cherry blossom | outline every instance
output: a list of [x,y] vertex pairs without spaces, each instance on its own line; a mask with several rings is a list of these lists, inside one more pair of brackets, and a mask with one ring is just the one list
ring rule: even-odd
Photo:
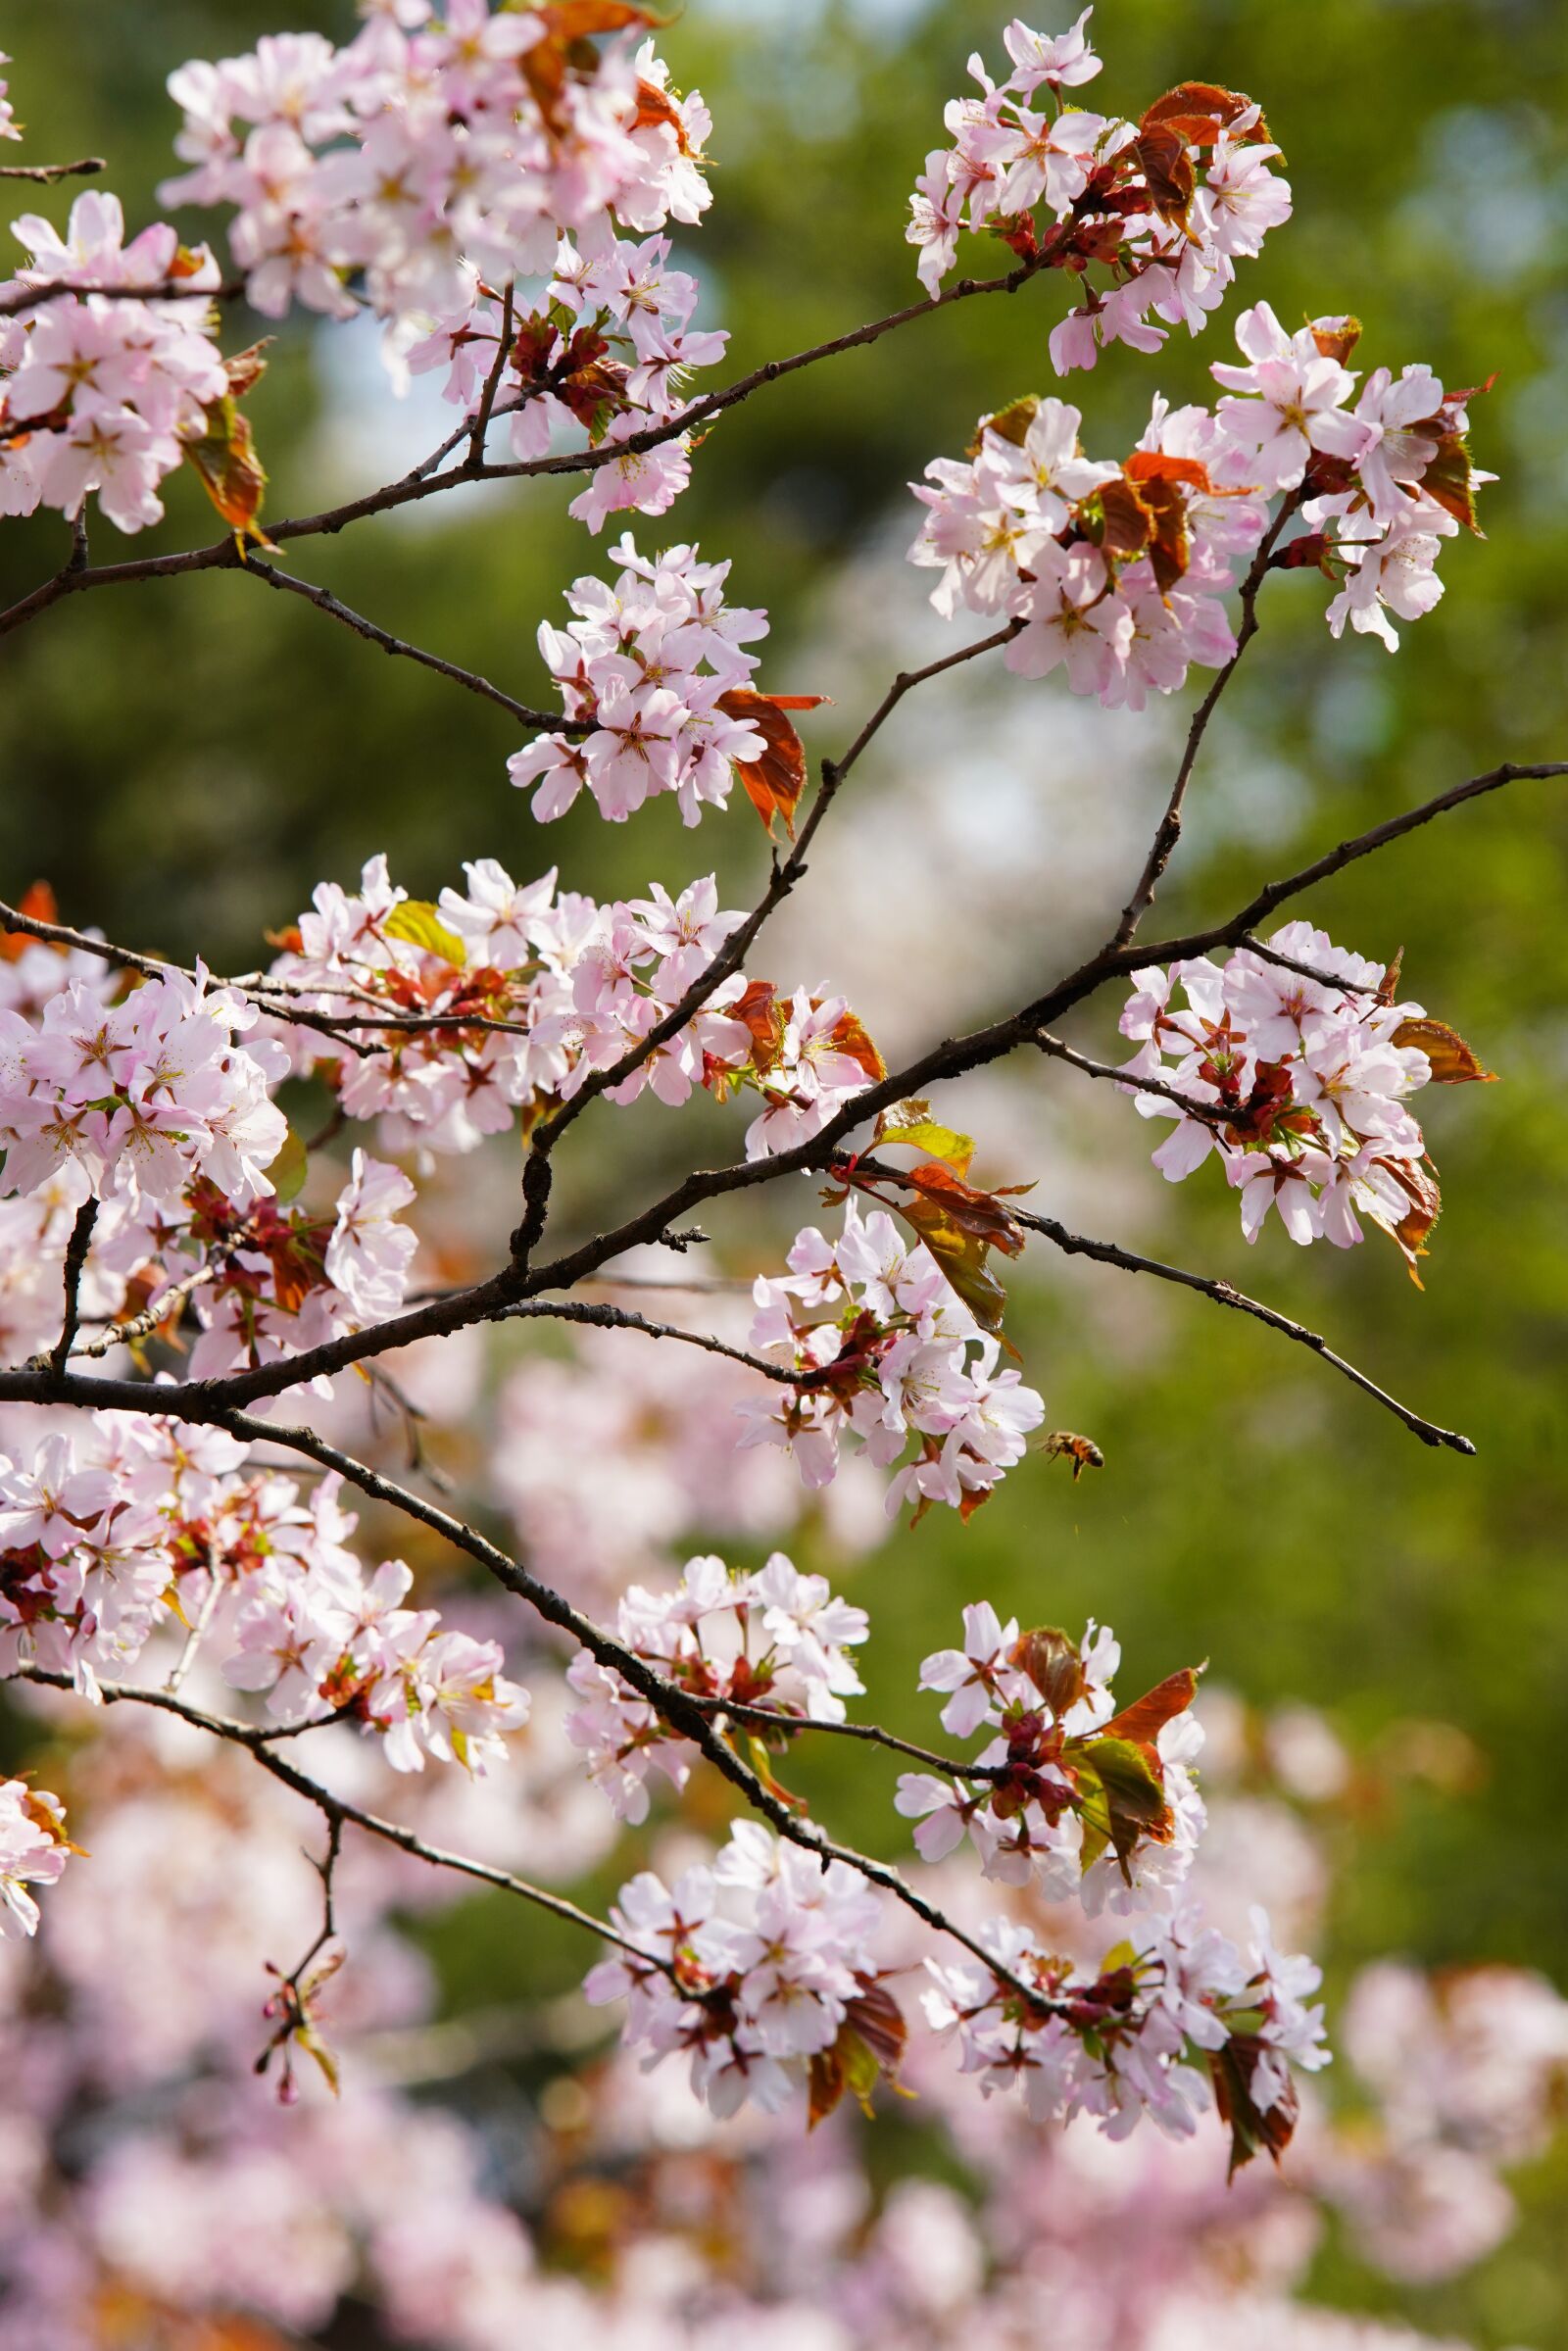
[[[1441,1202],[1420,1127],[1406,1103],[1434,1075],[1448,1083],[1486,1075],[1467,1048],[1413,1002],[1394,1001],[1397,974],[1342,951],[1307,922],[1295,921],[1273,934],[1265,952],[1236,949],[1222,966],[1207,958],[1139,973],[1119,1025],[1140,1050],[1125,1067],[1141,1115],[1172,1119],[1172,1132],[1152,1157],[1169,1182],[1180,1181],[1213,1154],[1240,1195],[1244,1232],[1254,1241],[1272,1206],[1295,1242],[1349,1247],[1363,1239],[1362,1217],[1388,1232],[1404,1253],[1412,1275]],[[1136,1079],[1158,1076],[1180,1099],[1137,1091]],[[1187,996],[1186,1008],[1173,1006],[1176,986]]]
[[64,1808],[57,1796],[30,1788],[24,1780],[9,1779],[0,1784],[0,1937],[35,1935],[39,1921],[38,1903],[28,1886],[54,1885],[62,1875],[72,1847],[66,1833]]
[[[924,1244],[905,1242],[884,1208],[862,1219],[853,1197],[846,1200],[842,1234],[831,1244],[815,1226],[801,1231],[789,1254],[790,1273],[754,1283],[753,1351],[796,1374],[793,1386],[745,1399],[743,1445],[786,1447],[808,1488],[827,1486],[837,1473],[843,1439],[853,1435],[879,1469],[902,1463],[886,1492],[890,1516],[909,1500],[919,1514],[935,1501],[971,1512],[1025,1452],[1027,1435],[1045,1419],[1044,1402],[1012,1367],[999,1368],[1000,1350],[953,1290]],[[823,1306],[833,1310],[828,1320],[811,1319]]]
[[[1272,167],[1278,158],[1255,104],[1210,85],[1185,84],[1160,99],[1137,122],[1095,115],[1061,100],[1098,74],[1102,66],[1083,33],[1087,10],[1067,33],[1046,36],[1014,19],[1003,35],[1013,73],[996,85],[977,55],[968,64],[981,95],[950,101],[944,118],[953,145],[930,154],[912,199],[906,240],[918,250],[917,274],[932,297],[956,263],[959,229],[998,236],[1030,268],[1062,268],[1082,282],[1086,299],[1052,331],[1049,349],[1057,373],[1093,367],[1101,349],[1122,340],[1145,352],[1158,350],[1172,322],[1199,332],[1234,278],[1236,261],[1256,256],[1265,233],[1291,216],[1290,186]],[[1089,281],[1097,268],[1108,276],[1103,291]],[[1029,104],[1044,89],[1049,112]]]

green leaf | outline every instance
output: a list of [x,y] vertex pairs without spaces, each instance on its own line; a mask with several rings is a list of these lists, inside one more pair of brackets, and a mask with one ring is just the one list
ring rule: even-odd
[[286,1204],[298,1197],[305,1182],[309,1164],[307,1148],[301,1138],[291,1129],[278,1152],[267,1171],[272,1183],[278,1205]]
[[945,1163],[960,1175],[966,1175],[975,1148],[974,1138],[926,1118],[922,1118],[906,1124],[888,1127],[876,1136],[876,1148],[906,1147],[915,1150],[932,1159]]
[[379,926],[384,937],[407,942],[461,968],[466,963],[466,952],[463,941],[441,921],[437,907],[433,903],[408,900],[400,903]]

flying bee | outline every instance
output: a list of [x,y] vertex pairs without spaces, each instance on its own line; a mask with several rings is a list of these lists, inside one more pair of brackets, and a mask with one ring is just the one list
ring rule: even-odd
[[1065,1457],[1071,1460],[1073,1482],[1077,1482],[1085,1468],[1102,1469],[1104,1465],[1104,1457],[1098,1445],[1089,1438],[1064,1431],[1057,1431],[1047,1434],[1041,1448],[1047,1457]]

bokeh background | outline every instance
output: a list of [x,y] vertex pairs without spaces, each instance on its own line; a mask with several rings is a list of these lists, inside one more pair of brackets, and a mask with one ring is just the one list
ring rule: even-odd
[[[913,1663],[982,1592],[1032,1620],[1115,1623],[1139,1687],[1190,1656],[1257,1702],[1310,1701],[1363,1753],[1436,1739],[1446,1762],[1343,1829],[1328,1954],[1331,1988],[1373,1953],[1536,1964],[1568,1985],[1563,1758],[1568,1712],[1562,1421],[1568,1330],[1562,1100],[1568,1080],[1568,806],[1561,784],[1526,783],[1436,826],[1317,893],[1305,909],[1347,944],[1382,957],[1403,944],[1409,990],[1462,1030],[1504,1082],[1436,1101],[1428,1129],[1447,1199],[1421,1295],[1391,1249],[1297,1253],[1276,1227],[1250,1252],[1217,1184],[1165,1192],[1126,1106],[1059,1067],[1021,1067],[947,1099],[992,1180],[1039,1179],[1040,1207],[1250,1287],[1319,1330],[1399,1395],[1476,1440],[1476,1460],[1431,1451],[1301,1352],[1200,1301],[1035,1252],[1017,1274],[1011,1329],[1054,1424],[1092,1434],[1108,1466],[1077,1485],[1037,1459],[971,1524],[898,1531],[855,1578],[876,1628],[869,1705],[914,1732]],[[1311,575],[1270,581],[1261,636],[1216,720],[1152,934],[1222,910],[1341,836],[1499,760],[1563,757],[1568,741],[1567,16],[1552,0],[1102,0],[1093,29],[1108,68],[1093,101],[1133,114],[1173,80],[1201,74],[1259,95],[1287,158],[1298,213],[1245,278],[1286,318],[1354,309],[1367,366],[1426,358],[1450,386],[1498,378],[1473,412],[1488,536],[1446,551],[1446,599],[1391,659],[1375,640],[1329,641]],[[232,572],[70,601],[4,645],[0,704],[0,895],[47,876],[68,918],[237,970],[324,874],[346,881],[379,849],[415,896],[433,896],[474,855],[608,895],[716,866],[727,905],[751,902],[762,867],[761,836],[742,804],[688,839],[661,806],[616,831],[582,813],[544,831],[505,779],[517,730],[506,716]],[[1104,930],[1136,868],[1187,710],[1106,715],[1043,685],[970,669],[907,707],[858,776],[762,967],[845,989],[889,1053],[997,1008]],[[842,746],[894,668],[943,643],[902,551],[916,522],[905,483],[1011,396],[1051,386],[1045,343],[1061,292],[1052,281],[955,311],[759,395],[712,433],[669,527],[638,523],[644,546],[687,536],[735,561],[731,594],[773,614],[765,683],[836,697],[807,724],[813,752]],[[973,46],[999,52],[996,0],[693,0],[661,45],[714,110],[714,205],[691,256],[738,370],[911,299],[905,198]],[[480,489],[291,550],[289,562],[390,628],[541,700],[534,629],[573,573],[607,567],[550,482]],[[307,24],[346,37],[352,12],[301,0],[9,0],[0,32],[32,155],[102,152],[137,226],[170,161],[169,66]],[[439,404],[385,393],[372,332],[285,326],[251,409],[281,514],[386,479],[442,437]],[[1497,2346],[1568,2344],[1568,2162],[1559,2155],[1518,2181],[1524,2227],[1477,2272],[1436,2289],[1395,2286],[1329,2235],[1311,2295]],[[563,1236],[684,1164],[697,1126],[648,1108],[596,1123],[558,1189]],[[475,1903],[429,1929],[454,2009],[556,1987],[581,1961]],[[1130,447],[1153,390],[1203,398],[1225,321],[1152,362],[1121,350],[1073,386],[1092,455]],[[785,1201],[713,1222],[727,1271],[764,1266],[815,1203],[800,1184]],[[0,533],[0,596],[8,603],[61,562],[61,524],[47,515]],[[801,1775],[849,1834],[887,1844],[886,1792]],[[175,480],[158,546],[213,536],[199,490]],[[1113,1005],[1074,1030],[1090,1051],[1111,1047]]]

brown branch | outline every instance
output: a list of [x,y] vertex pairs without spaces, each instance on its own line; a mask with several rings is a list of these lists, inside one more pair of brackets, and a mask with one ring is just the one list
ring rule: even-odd
[[468,442],[468,461],[475,465],[483,463],[486,437],[501,380],[511,348],[514,312],[514,285],[510,277],[503,291],[502,314],[495,357],[483,387],[480,404],[473,420]]
[[[338,532],[358,520],[473,482],[545,473],[587,471],[672,439],[750,397],[757,390],[818,362],[875,341],[887,333],[973,295],[1015,292],[1050,258],[1044,256],[989,280],[963,279],[947,290],[823,343],[765,365],[690,406],[670,419],[624,439],[576,452],[500,465],[467,460],[444,472],[430,469],[469,435],[466,422],[428,460],[398,480],[335,508],[271,523],[268,534],[274,544],[297,538]],[[47,580],[0,615],[0,635],[23,625],[68,594],[150,578],[168,578],[243,562],[232,535],[204,547],[165,556],[137,558]],[[18,308],[64,293],[128,291],[121,288],[82,288],[60,284],[36,289]],[[244,288],[226,286],[210,292],[208,299],[229,298]],[[154,298],[162,289],[142,289],[139,298]],[[0,317],[7,315],[6,302],[0,298]]]
[[1426,1445],[1473,1456],[1477,1448],[1468,1438],[1422,1418],[1331,1347],[1321,1336],[1297,1321],[1236,1290],[1231,1284],[1183,1269],[1104,1242],[1077,1235],[1054,1219],[1013,1208],[1017,1222],[1041,1234],[1065,1253],[1083,1255],[1131,1273],[1145,1273],[1194,1291],[1216,1303],[1248,1315],[1304,1347],[1389,1411]]
[[109,1325],[99,1338],[70,1348],[70,1361],[103,1358],[118,1346],[132,1344],[160,1329],[193,1293],[215,1280],[219,1270],[216,1265],[205,1265],[172,1284],[141,1313],[122,1323]]
[[251,557],[242,569],[274,589],[299,595],[388,654],[412,660],[506,710],[524,724],[536,729],[572,733],[591,732],[595,722],[565,720],[561,713],[532,708],[513,698],[484,677],[397,637],[351,610],[324,587],[312,584]]
[[[343,1798],[270,1750],[270,1740],[280,1735],[261,1733],[232,1719],[213,1716],[168,1691],[105,1682],[98,1685],[105,1703],[144,1704],[174,1715],[206,1734],[245,1748],[270,1775],[318,1808],[329,1827],[348,1823],[420,1860],[514,1894],[669,1973],[666,1963],[637,1946],[609,1924],[566,1900],[506,1871],[430,1844],[409,1829]],[[74,1688],[69,1675],[29,1666],[19,1668],[16,1678],[69,1692]]]
[[1302,493],[1299,489],[1287,495],[1258,548],[1241,588],[1242,618],[1231,657],[1221,668],[1194,713],[1177,775],[1137,885],[1123,909],[1110,945],[1118,950],[1129,944],[1153,897],[1179,839],[1186,793],[1211,714],[1258,627],[1255,602],[1281,532],[1298,507]]
[[54,165],[0,165],[0,179],[51,184],[70,177],[84,177],[96,175],[107,168],[106,160],[98,157],[84,157],[69,163]]
[[[173,279],[147,286],[133,286],[117,283],[83,283],[68,280],[47,281],[30,286],[19,285],[0,295],[0,318],[17,315],[64,297],[85,298],[95,296],[130,301],[156,301],[196,300],[214,303],[235,300],[246,291],[242,282],[224,283],[215,287],[197,288],[184,279]],[[27,176],[18,171],[10,175]]]
[[80,1284],[98,1214],[99,1202],[95,1197],[90,1196],[76,1210],[65,1254],[63,1273],[64,1303],[62,1328],[55,1346],[47,1359],[52,1370],[58,1376],[62,1374],[73,1349],[79,1323],[79,1298]]
[[[572,1289],[635,1247],[663,1241],[681,1217],[699,1204],[796,1173],[823,1170],[843,1138],[882,1108],[940,1082],[991,1064],[1103,986],[1150,961],[1166,962],[1241,940],[1279,903],[1446,810],[1511,781],[1568,774],[1568,761],[1530,766],[1510,764],[1466,782],[1345,844],[1280,884],[1275,882],[1221,925],[1147,949],[1102,950],[1019,1011],[966,1035],[943,1040],[897,1072],[850,1099],[813,1140],[778,1154],[690,1172],[674,1188],[619,1224],[534,1269],[512,1263],[487,1280],[279,1362],[165,1391],[165,1409],[193,1419],[251,1402],[421,1338],[440,1336],[490,1319],[498,1309],[524,1298]],[[155,972],[163,967],[144,957],[0,910],[0,923],[75,944]],[[43,1402],[73,1399],[41,1385],[43,1374],[0,1372],[0,1396]],[[113,1400],[95,1381],[96,1394],[74,1399],[107,1404]]]
[[[552,1320],[604,1329],[636,1331],[652,1338],[675,1340],[725,1358],[777,1383],[794,1387],[810,1386],[812,1375],[790,1371],[709,1334],[659,1322],[605,1301],[559,1300],[526,1300],[499,1308],[492,1319],[498,1322],[528,1319]],[[688,1283],[649,1285],[685,1291],[693,1287]]]
[[952,1778],[996,1782],[1008,1778],[1013,1767],[1005,1764],[983,1764],[943,1754],[903,1739],[878,1725],[787,1714],[768,1706],[725,1697],[697,1695],[694,1702],[717,1715],[794,1733],[814,1732],[872,1743],[923,1763]]
[[762,927],[807,872],[807,857],[815,835],[846,777],[897,706],[915,686],[1012,641],[1024,623],[1013,619],[988,637],[944,656],[912,671],[899,673],[840,759],[821,763],[819,784],[808,815],[786,858],[776,857],[763,897],[671,1008],[614,1064],[590,1076],[568,1104],[537,1126],[523,1175],[525,1213],[510,1244],[515,1259],[525,1265],[543,1231],[548,1207],[549,1156],[560,1137],[592,1101],[623,1082],[690,1022],[725,980],[740,969]]
[[[527,1601],[545,1621],[567,1633],[601,1664],[612,1669],[654,1709],[676,1735],[689,1740],[778,1833],[824,1862],[839,1860],[899,1900],[935,1931],[957,1941],[1035,2009],[1050,2010],[1052,2003],[987,1953],[983,1945],[906,1882],[898,1871],[830,1838],[813,1824],[805,1823],[735,1752],[689,1694],[471,1527],[300,1426],[282,1426],[210,1402],[186,1417],[224,1428],[237,1437],[293,1450],[341,1475],[363,1493],[424,1525],[480,1564],[509,1591]],[[146,1384],[67,1377],[53,1382],[51,1395],[38,1397],[17,1383],[28,1375],[0,1374],[0,1396],[77,1403],[166,1415],[172,1394]],[[259,1734],[244,1737],[265,1767],[288,1786],[317,1788],[268,1748]],[[167,1693],[122,1691],[177,1713],[188,1711]],[[374,1824],[373,1832],[405,1843],[407,1836],[390,1824]],[[371,1827],[373,1822],[333,1798],[345,1817]],[[34,1676],[68,1687],[70,1678]]]
[[1187,1115],[1211,1126],[1224,1127],[1231,1124],[1236,1112],[1218,1103],[1203,1102],[1185,1094],[1160,1078],[1130,1075],[1126,1070],[1093,1060],[1046,1031],[1040,1031],[1033,1041],[1041,1050],[1093,1078],[1111,1081],[1128,1095],[1151,1094],[1172,1102]]

